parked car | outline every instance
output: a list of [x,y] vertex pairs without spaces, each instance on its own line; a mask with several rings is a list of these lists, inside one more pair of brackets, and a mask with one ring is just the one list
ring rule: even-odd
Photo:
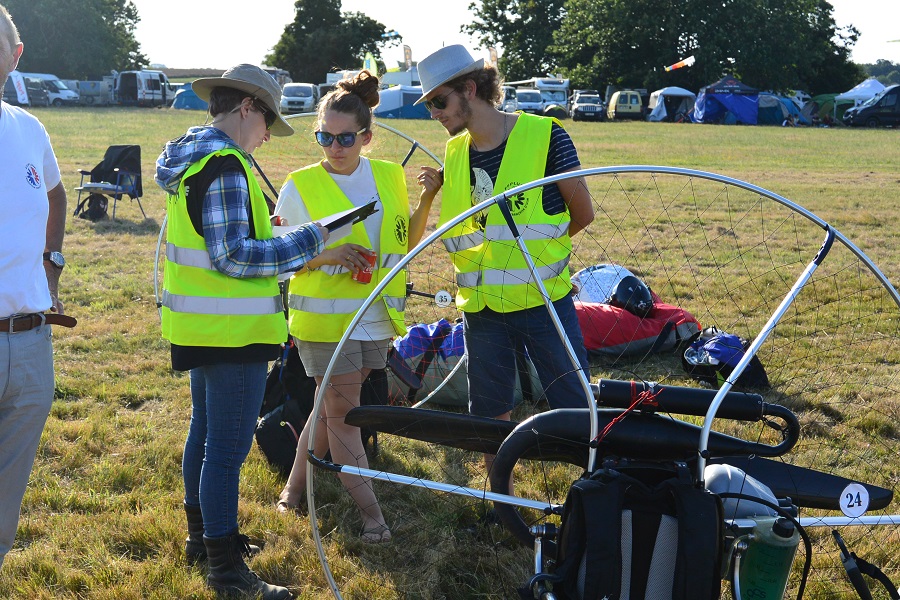
[[860,105],[849,109],[845,112],[842,118],[843,123],[847,125],[872,127],[883,126],[900,126],[900,85],[895,84],[886,88],[876,96]]
[[537,114],[543,114],[544,104],[540,91],[536,89],[525,88],[521,88],[516,91],[516,98],[518,109],[523,112]]
[[600,94],[597,90],[591,89],[575,89],[571,95],[568,99],[567,104],[568,109],[571,113],[572,106],[580,95],[591,95],[600,96]]
[[582,93],[575,95],[571,106],[570,115],[573,121],[588,120],[592,120],[599,121],[605,118],[604,104],[598,94],[588,94]]
[[502,91],[502,97],[500,105],[500,110],[504,112],[514,112],[518,110],[517,93],[516,87],[508,86],[503,86]]
[[167,77],[162,71],[154,70],[142,70],[140,71],[126,71],[116,74],[113,86],[118,104],[145,106],[168,106],[173,102],[176,89],[170,83]]
[[78,105],[80,100],[78,92],[70,88],[55,75],[44,73],[23,73],[24,77],[38,81],[48,96],[51,104],[57,107],[65,105]]
[[288,83],[284,85],[281,101],[281,109],[282,113],[287,114],[312,112],[315,110],[319,97],[319,90],[316,85],[309,83]]
[[620,119],[643,119],[644,115],[643,103],[639,92],[632,90],[620,90],[612,94],[607,110],[607,116],[609,120]]

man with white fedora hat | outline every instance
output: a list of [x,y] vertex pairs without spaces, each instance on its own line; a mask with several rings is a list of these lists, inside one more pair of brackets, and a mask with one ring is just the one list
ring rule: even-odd
[[238,529],[238,476],[251,446],[264,392],[268,363],[280,355],[280,344],[287,339],[287,327],[277,277],[280,273],[298,270],[323,250],[328,231],[313,222],[274,238],[266,198],[253,173],[250,154],[273,136],[290,136],[294,131],[280,115],[281,88],[270,75],[255,65],[241,64],[226,71],[221,77],[197,79],[191,86],[209,104],[210,124],[190,128],[186,134],[168,143],[157,161],[156,181],[167,193],[167,245],[163,296],[161,309],[163,337],[170,341],[173,370],[190,371],[192,414],[182,461],[188,533],[184,552],[189,563],[208,560],[207,585],[218,592],[238,592],[270,600],[279,600],[293,597],[287,588],[267,583],[247,567],[243,558],[259,552]]
[[[524,345],[536,368],[551,408],[585,407],[587,402],[577,374],[552,323],[537,288],[529,282],[528,266],[509,234],[510,230],[497,205],[453,228],[442,238],[454,264],[458,288],[457,305],[464,313],[464,328],[468,362],[469,407],[471,414],[508,420],[513,406],[516,348]],[[580,169],[577,153],[570,137],[556,119],[518,113],[511,114],[498,111],[501,87],[496,67],[474,59],[463,46],[445,46],[418,63],[418,70],[423,90],[421,101],[452,137],[447,144],[443,171],[424,166],[419,176],[422,202],[431,203],[439,188],[443,188],[439,224],[444,224],[472,206],[500,192],[542,177]],[[588,361],[572,298],[568,263],[571,250],[570,236],[589,225],[594,216],[592,201],[582,178],[573,178],[517,195],[512,203],[512,215],[525,239],[583,370],[587,375]],[[485,456],[487,467],[491,467],[493,456]]]

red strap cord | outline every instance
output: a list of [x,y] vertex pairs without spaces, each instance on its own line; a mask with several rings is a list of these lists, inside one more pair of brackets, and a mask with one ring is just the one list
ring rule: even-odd
[[637,394],[637,389],[636,382],[631,380],[631,393],[632,403],[626,410],[609,422],[593,441],[593,445],[598,445],[608,434],[614,425],[621,421],[631,412],[641,405],[658,406],[656,399],[663,389],[653,392],[646,389]]

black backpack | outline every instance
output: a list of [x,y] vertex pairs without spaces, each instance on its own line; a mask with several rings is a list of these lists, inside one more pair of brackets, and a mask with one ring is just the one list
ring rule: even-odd
[[[255,435],[257,443],[269,463],[287,475],[293,466],[300,435],[313,409],[316,389],[315,379],[307,375],[297,348],[291,340],[285,343],[281,357],[275,361],[267,377],[264,399]],[[388,393],[387,376],[384,369],[372,370],[362,387],[360,403],[366,405],[387,403]],[[361,436],[364,448],[371,442],[373,457],[378,451],[377,432],[361,427]]]
[[77,205],[73,215],[82,218],[87,219],[93,222],[108,218],[107,207],[108,209],[108,198],[101,194],[95,193],[89,195]]
[[720,594],[723,512],[721,501],[717,496],[696,485],[684,463],[677,463],[671,468],[637,468],[617,470],[608,467],[574,483],[565,501],[559,534],[553,590],[559,600],[624,600],[649,597],[682,600],[718,599]]

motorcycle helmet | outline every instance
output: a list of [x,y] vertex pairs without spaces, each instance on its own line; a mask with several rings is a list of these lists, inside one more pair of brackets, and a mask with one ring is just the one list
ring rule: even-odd
[[633,275],[629,275],[621,279],[613,288],[607,304],[626,310],[639,317],[647,317],[654,308],[654,304],[650,290],[642,281]]

